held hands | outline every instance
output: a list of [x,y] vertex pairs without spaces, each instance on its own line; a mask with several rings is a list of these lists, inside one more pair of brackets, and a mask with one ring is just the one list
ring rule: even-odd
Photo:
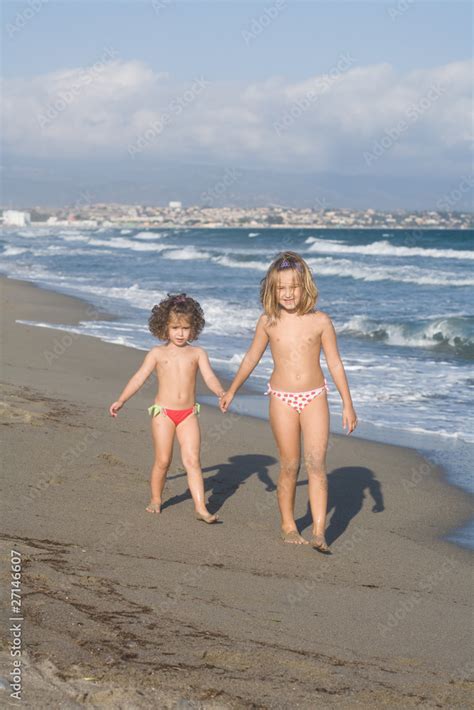
[[109,409],[109,412],[112,417],[116,417],[118,413],[119,410],[124,406],[124,402],[117,401],[112,404]]
[[219,399],[219,404],[221,411],[221,412],[225,413],[230,405],[234,397],[234,394],[229,391],[224,393],[223,394]]
[[350,405],[343,407],[343,413],[342,417],[343,421],[343,429],[347,427],[348,430],[346,434],[352,433],[355,429],[358,423],[357,415],[353,407]]

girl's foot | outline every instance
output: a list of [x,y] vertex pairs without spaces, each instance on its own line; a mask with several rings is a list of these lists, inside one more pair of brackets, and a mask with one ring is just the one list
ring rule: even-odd
[[332,554],[326,542],[323,534],[313,534],[311,541],[312,547],[322,553],[327,554]]
[[146,511],[152,513],[161,513],[161,503],[159,502],[150,502],[148,506],[146,507]]
[[205,522],[209,524],[211,524],[216,523],[219,519],[217,515],[215,514],[211,514],[208,512],[202,513],[196,512],[195,515],[197,520]]
[[299,533],[297,530],[291,530],[286,532],[282,529],[281,534],[282,540],[287,543],[298,544],[309,544]]

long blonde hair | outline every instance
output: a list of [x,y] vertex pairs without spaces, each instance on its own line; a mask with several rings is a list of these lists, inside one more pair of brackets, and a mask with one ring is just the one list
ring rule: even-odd
[[293,270],[297,276],[299,284],[302,288],[301,300],[298,306],[297,311],[298,315],[303,315],[314,310],[318,296],[318,290],[313,278],[312,272],[303,258],[296,253],[291,251],[286,251],[281,253],[274,259],[260,285],[260,299],[265,312],[268,318],[268,324],[273,325],[280,316],[280,307],[278,301],[277,287],[278,285],[278,276],[281,271],[289,268]]

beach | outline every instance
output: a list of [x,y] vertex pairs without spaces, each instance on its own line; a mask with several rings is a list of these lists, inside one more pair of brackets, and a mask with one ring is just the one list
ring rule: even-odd
[[[467,522],[472,514],[472,495],[446,483],[444,471],[411,449],[331,434],[328,455],[329,501],[327,539],[333,554],[325,557],[309,547],[281,543],[275,489],[278,471],[276,448],[267,421],[202,406],[202,461],[210,510],[219,513],[223,523],[209,527],[196,521],[177,450],[170,470],[162,515],[147,514],[148,478],[153,457],[147,409],[155,394],[152,378],[113,420],[107,410],[143,359],[143,351],[60,330],[26,325],[16,320],[71,324],[90,319],[114,319],[82,300],[1,277],[2,487],[2,679],[8,679],[11,668],[10,555],[14,549],[21,559],[22,639],[22,700],[25,707],[204,708],[353,708],[468,707],[472,698],[472,553],[442,539],[450,530]],[[297,491],[297,519],[304,536],[309,536],[306,475],[302,470]],[[7,686],[0,691],[3,704],[14,706]]]

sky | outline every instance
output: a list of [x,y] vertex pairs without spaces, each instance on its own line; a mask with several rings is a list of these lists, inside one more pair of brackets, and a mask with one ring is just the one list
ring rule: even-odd
[[437,175],[455,185],[472,171],[472,3],[453,0],[368,0],[270,0],[266,2],[223,0],[213,2],[173,0],[34,0],[11,2],[2,3],[2,59],[3,151],[8,164],[4,176],[15,163],[37,167],[52,156],[60,157],[72,178],[77,162],[112,160],[120,171],[141,164],[145,175],[150,165],[195,163],[284,173],[299,172],[406,179],[414,182]]

